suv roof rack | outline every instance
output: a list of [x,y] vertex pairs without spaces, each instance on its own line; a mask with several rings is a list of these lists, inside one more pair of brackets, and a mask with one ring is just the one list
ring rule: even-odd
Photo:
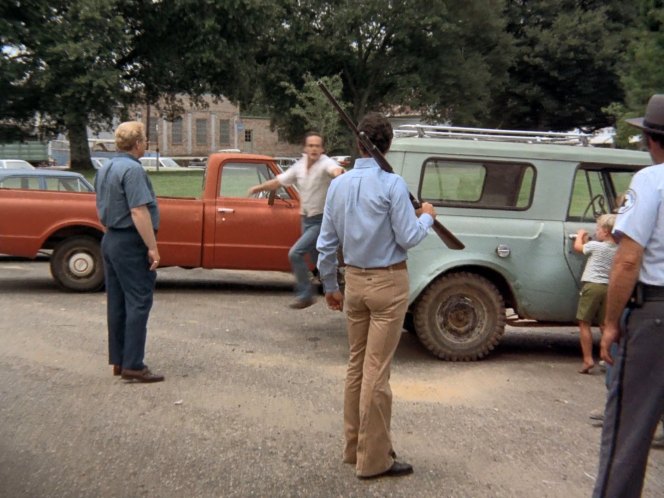
[[579,132],[552,132],[509,130],[461,127],[442,125],[432,125],[411,124],[398,126],[394,131],[396,137],[418,137],[451,138],[491,141],[509,142],[540,143],[588,146],[591,135]]

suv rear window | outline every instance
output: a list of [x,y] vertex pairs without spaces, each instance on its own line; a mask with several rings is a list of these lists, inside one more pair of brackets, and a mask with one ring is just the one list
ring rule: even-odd
[[463,161],[435,158],[429,158],[424,164],[419,195],[422,200],[438,206],[524,210],[530,206],[535,180],[535,170],[532,165],[520,163],[486,162]]

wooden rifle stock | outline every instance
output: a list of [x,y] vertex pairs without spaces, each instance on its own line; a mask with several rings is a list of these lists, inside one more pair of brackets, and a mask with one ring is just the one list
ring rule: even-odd
[[[377,162],[381,169],[389,173],[394,173],[393,169],[383,154],[371,141],[364,132],[360,131],[352,120],[345,111],[339,104],[322,81],[317,82],[320,89],[340,115],[342,119],[355,135],[362,146],[371,156]],[[448,248],[455,250],[460,250],[465,248],[464,244],[436,219],[434,219],[433,230]],[[421,208],[421,203],[409,192],[409,198],[415,210]]]

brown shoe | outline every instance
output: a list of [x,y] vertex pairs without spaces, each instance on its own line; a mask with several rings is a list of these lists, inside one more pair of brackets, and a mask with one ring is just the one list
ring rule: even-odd
[[305,299],[298,299],[288,305],[292,309],[303,309],[308,307],[314,304],[317,301],[313,298],[309,298]]
[[121,365],[115,365],[114,363],[113,368],[113,375],[116,376],[120,376],[122,372],[122,368]]
[[129,381],[144,383],[150,383],[159,382],[164,380],[164,376],[162,375],[152,373],[147,367],[146,367],[141,370],[122,369],[121,375],[122,379]]

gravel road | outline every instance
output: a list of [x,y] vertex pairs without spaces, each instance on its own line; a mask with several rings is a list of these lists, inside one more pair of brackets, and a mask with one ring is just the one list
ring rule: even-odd
[[[106,361],[105,294],[75,294],[58,291],[45,263],[0,258],[0,496],[7,497],[326,497],[590,497],[596,471],[600,430],[589,423],[588,414],[604,405],[603,375],[579,375],[580,358],[575,328],[510,329],[498,349],[483,362],[445,363],[432,357],[412,334],[404,333],[393,366],[393,435],[398,456],[414,465],[415,474],[403,478],[360,481],[342,460],[342,390],[347,347],[342,314],[328,311],[321,302],[303,311],[288,310],[293,280],[289,274],[169,269],[160,270],[149,330],[146,361],[152,369],[166,375],[166,382],[150,385],[127,384],[112,376]],[[651,451],[644,497],[664,496],[664,450]]]

